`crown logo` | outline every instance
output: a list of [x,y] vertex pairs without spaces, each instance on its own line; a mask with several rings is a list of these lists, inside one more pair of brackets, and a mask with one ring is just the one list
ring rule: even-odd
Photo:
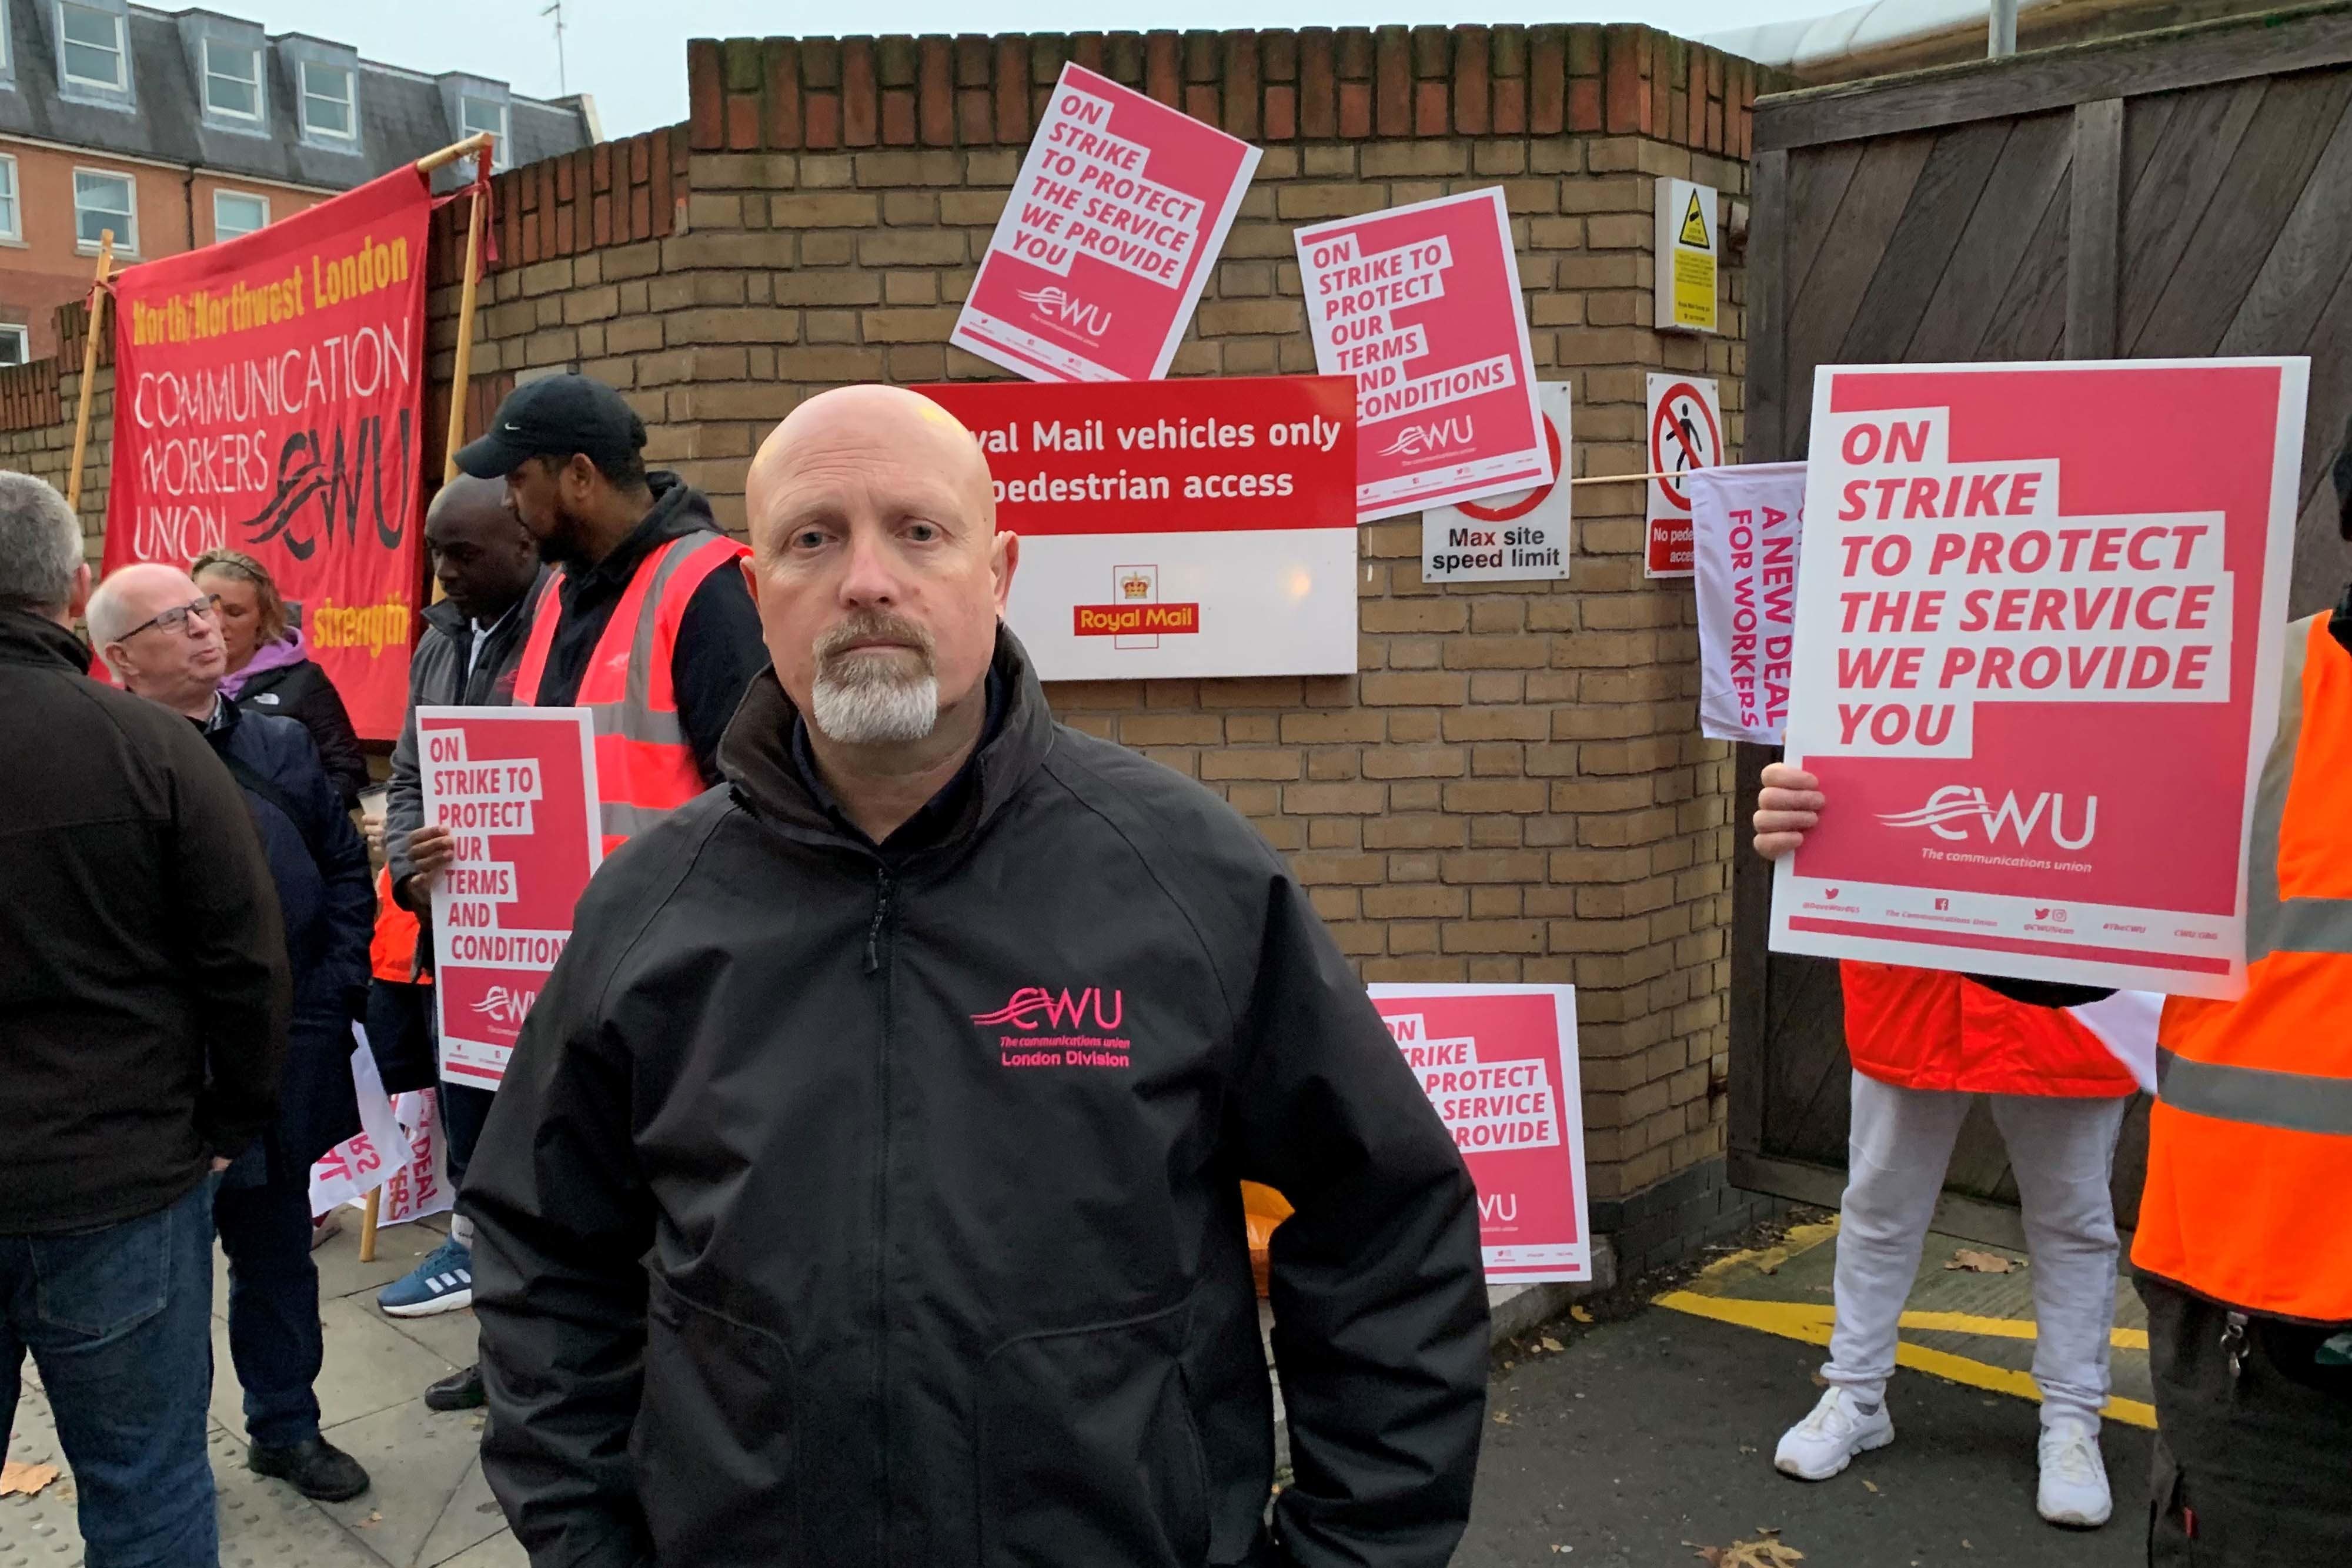
[[1144,577],[1138,575],[1125,578],[1120,585],[1124,597],[1129,600],[1142,601],[1147,597],[1150,590],[1150,580]]

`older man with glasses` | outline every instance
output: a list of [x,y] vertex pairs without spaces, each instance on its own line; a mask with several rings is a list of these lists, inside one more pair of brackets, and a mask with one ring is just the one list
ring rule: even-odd
[[244,1390],[249,1466],[320,1500],[348,1500],[371,1484],[362,1465],[322,1437],[314,1384],[323,1361],[317,1270],[310,1253],[310,1165],[360,1127],[351,1071],[352,1022],[364,1011],[375,902],[366,849],[303,726],[291,718],[243,712],[218,694],[227,666],[215,601],[177,568],[151,563],[120,569],[100,586],[87,609],[91,639],[127,689],[182,715],[197,727],[241,789],[263,845],[283,909],[286,953],[293,981],[293,1019],[278,1114],[274,1124],[223,1174],[214,1217],[231,1267],[228,1324],[232,1358]]
[[[0,706],[26,742],[0,771],[0,1432],[13,1418],[24,1355],[32,1354],[71,1470],[89,1568],[217,1568],[217,1520],[207,1450],[213,1218],[211,1179],[268,1125],[287,1042],[288,956],[276,894],[256,831],[230,777],[194,729],[164,710],[89,679],[89,653],[70,629],[90,591],[79,521],[56,490],[31,476],[0,472]],[[166,634],[124,623],[142,645]]]

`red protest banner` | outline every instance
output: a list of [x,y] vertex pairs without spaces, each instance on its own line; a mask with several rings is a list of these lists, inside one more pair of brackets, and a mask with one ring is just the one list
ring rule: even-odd
[[1787,742],[1789,758],[1821,777],[1831,809],[1776,876],[1771,946],[1783,950],[2186,995],[2229,997],[2242,988],[2248,806],[2276,720],[2308,367],[2301,359],[1821,369],[1816,381]]
[[975,433],[992,466],[999,526],[1023,538],[1007,616],[1045,680],[1353,673],[1358,664],[1353,386],[1339,377],[1253,377],[1094,383],[963,382],[919,388]]
[[950,339],[957,345],[1026,378],[1045,382],[1157,379],[1165,374],[1261,154],[1258,149],[1073,63],[1061,73]]
[[1557,476],[1539,409],[1524,307],[1502,192],[1489,188],[1298,229],[1296,239],[1318,370],[1357,381],[1360,439],[1357,502],[1360,517],[1368,520],[1548,484]]
[[104,570],[141,560],[184,565],[203,550],[226,545],[250,553],[268,567],[299,619],[310,654],[336,685],[362,737],[391,739],[402,725],[418,575],[426,225],[431,204],[425,177],[408,166],[244,237],[129,268],[116,279],[116,392]]
[[524,1021],[571,936],[574,906],[602,859],[602,841],[591,715],[583,707],[502,708],[424,706],[416,709],[425,820],[453,831],[455,857],[432,887],[436,985],[444,1074],[491,1088],[499,1082]]
[[1391,984],[1369,987],[1374,1004],[1464,1156],[1478,1191],[1485,1274],[1491,1283],[1589,1280],[1591,1269],[1573,987],[1539,985]]

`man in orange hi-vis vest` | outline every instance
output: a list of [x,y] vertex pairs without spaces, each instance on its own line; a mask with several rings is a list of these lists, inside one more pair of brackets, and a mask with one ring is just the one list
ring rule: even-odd
[[[571,372],[528,383],[504,399],[486,435],[458,451],[456,464],[474,480],[503,480],[506,504],[537,543],[539,560],[557,570],[524,609],[530,617],[511,688],[515,706],[584,706],[592,714],[605,852],[717,783],[719,738],[752,679],[771,662],[739,563],[748,549],[719,531],[706,497],[672,473],[645,469],[646,426],[614,388]],[[471,1302],[470,1227],[457,1219],[450,1245],[387,1292],[386,1310],[410,1316]],[[454,845],[446,830],[428,826],[407,839],[405,887],[431,880],[448,864]],[[426,1396],[437,1408],[455,1408],[480,1403],[479,1373],[471,1367],[436,1383]]]
[[505,480],[508,502],[559,574],[537,603],[514,693],[518,706],[583,706],[593,712],[605,847],[609,851],[719,780],[716,759],[720,736],[751,679],[769,663],[757,616],[736,564],[747,549],[719,531],[707,498],[673,474],[645,469],[645,424],[615,390],[588,377],[570,372],[530,382],[504,399],[486,435],[458,451],[456,462],[469,476]]
[[[2278,727],[2252,803],[2247,921],[2248,991],[2234,1002],[2169,998],[2158,1030],[2158,1096],[2149,1119],[2147,1181],[2132,1258],[2148,1319],[2150,1364],[2158,1425],[2148,1544],[2151,1568],[2279,1568],[2340,1560],[2352,1535],[2352,591],[2337,608],[2287,628]],[[1812,776],[1780,763],[1766,768],[1755,821],[1759,852],[1788,853],[1828,805]],[[2336,467],[2346,538],[2352,538],[2352,448]],[[2230,832],[2235,824],[2193,821],[2191,831]]]

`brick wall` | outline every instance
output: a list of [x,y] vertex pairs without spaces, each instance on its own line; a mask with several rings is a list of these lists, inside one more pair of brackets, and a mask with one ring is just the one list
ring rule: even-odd
[[[1667,368],[1720,376],[1731,446],[1739,444],[1744,278],[1726,267],[1722,337],[1703,340],[1651,331],[1654,180],[1695,176],[1742,204],[1755,68],[1636,26],[697,43],[689,47],[691,120],[626,158],[602,148],[501,176],[499,262],[482,285],[470,425],[519,380],[573,365],[625,389],[648,422],[651,460],[681,471],[739,530],[747,457],[774,423],[814,391],[856,380],[921,381],[1000,373],[945,342],[1055,71],[1073,58],[1260,142],[1267,150],[1173,373],[1247,375],[1313,370],[1291,235],[1297,224],[1498,183],[1507,194],[1539,371],[1575,387],[1574,471],[1595,476],[1642,471],[1646,370]],[[1580,486],[1569,580],[1433,588],[1420,581],[1417,517],[1364,527],[1360,672],[1349,677],[1065,684],[1048,693],[1066,720],[1146,752],[1223,794],[1285,852],[1368,979],[1573,981],[1579,988],[1591,1188],[1604,1210],[1721,1154],[1729,912],[1727,751],[1696,733],[1696,642],[1689,585],[1643,580],[1640,485]],[[442,229],[429,311],[436,376],[445,379],[456,334],[455,229]],[[0,372],[0,461],[63,469],[53,425],[6,431],[6,374]]]

